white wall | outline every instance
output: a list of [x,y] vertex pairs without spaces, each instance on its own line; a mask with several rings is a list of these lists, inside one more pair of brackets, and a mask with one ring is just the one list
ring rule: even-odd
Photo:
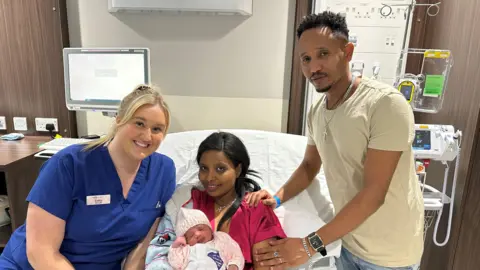
[[[107,9],[107,0],[68,0],[67,5],[71,47],[99,47],[138,46],[151,48],[152,82],[160,87],[172,110],[172,132],[188,130],[225,128],[242,128],[286,132],[290,80],[290,73],[294,32],[295,0],[254,0],[254,15],[250,17],[222,16],[199,16],[185,15],[181,16],[161,15],[157,13],[145,14],[127,14],[109,13]],[[78,112],[77,117],[79,135],[105,133],[110,125],[111,119],[94,112]]]

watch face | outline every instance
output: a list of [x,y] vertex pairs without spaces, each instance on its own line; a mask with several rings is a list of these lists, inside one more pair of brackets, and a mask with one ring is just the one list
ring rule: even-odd
[[315,250],[316,248],[316,250],[322,247],[323,245],[323,243],[320,238],[316,235],[314,236],[310,239],[310,243]]

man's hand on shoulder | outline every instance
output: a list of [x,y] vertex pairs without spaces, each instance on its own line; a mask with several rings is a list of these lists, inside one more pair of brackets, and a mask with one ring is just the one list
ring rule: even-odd
[[254,206],[258,206],[259,203],[263,203],[263,204],[272,208],[273,209],[275,209],[277,205],[276,201],[272,195],[267,191],[263,189],[262,190],[255,192],[247,194],[245,198],[246,202],[252,207]]

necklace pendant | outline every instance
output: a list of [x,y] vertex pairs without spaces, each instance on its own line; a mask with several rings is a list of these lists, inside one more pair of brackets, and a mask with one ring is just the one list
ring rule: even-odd
[[233,201],[226,205],[221,206],[217,206],[216,212],[219,213],[226,208],[232,205],[235,201],[235,198]]
[[323,134],[323,141],[325,141],[327,136],[327,131],[326,128]]

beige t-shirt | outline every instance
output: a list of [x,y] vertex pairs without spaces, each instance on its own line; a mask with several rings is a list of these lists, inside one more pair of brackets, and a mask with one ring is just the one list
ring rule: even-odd
[[[368,148],[403,152],[393,177],[383,205],[362,224],[342,239],[344,247],[355,255],[373,264],[388,267],[409,266],[420,262],[423,251],[424,210],[422,193],[416,175],[413,154],[411,146],[414,138],[414,116],[411,108],[399,91],[386,84],[363,77],[357,89],[344,103],[334,110],[326,110],[324,96],[312,105],[308,114],[308,144],[316,146],[320,155],[330,194],[337,214],[362,188],[364,183],[364,162]],[[323,134],[328,121],[327,135]]]

